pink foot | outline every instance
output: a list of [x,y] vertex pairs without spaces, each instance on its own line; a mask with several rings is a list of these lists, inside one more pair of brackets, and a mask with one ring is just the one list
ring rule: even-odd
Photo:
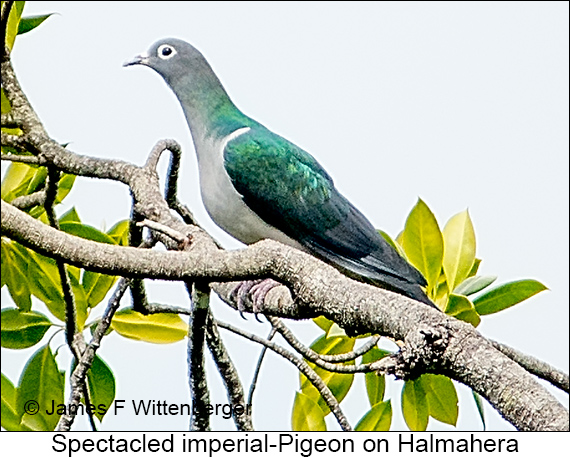
[[257,320],[260,321],[257,315],[261,310],[268,292],[275,287],[282,285],[273,279],[268,278],[261,280],[249,280],[241,282],[231,293],[230,296],[237,301],[237,307],[241,317],[245,319],[243,313],[245,310],[245,302],[247,297],[250,296],[252,302],[254,315]]

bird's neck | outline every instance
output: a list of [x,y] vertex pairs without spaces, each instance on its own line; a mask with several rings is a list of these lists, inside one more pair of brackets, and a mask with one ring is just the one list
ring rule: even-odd
[[[203,73],[189,75],[173,84],[173,88],[183,107],[194,141],[202,141],[207,138],[220,138],[228,135],[239,128],[250,125],[251,119],[244,115],[233,103],[217,77],[210,68]],[[183,80],[187,78],[193,78],[190,80]]]

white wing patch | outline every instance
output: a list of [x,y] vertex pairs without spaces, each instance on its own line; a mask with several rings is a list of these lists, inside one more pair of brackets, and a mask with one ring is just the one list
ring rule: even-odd
[[227,136],[222,140],[222,145],[221,149],[222,153],[228,143],[241,135],[246,133],[252,129],[249,127],[243,127],[234,131]]

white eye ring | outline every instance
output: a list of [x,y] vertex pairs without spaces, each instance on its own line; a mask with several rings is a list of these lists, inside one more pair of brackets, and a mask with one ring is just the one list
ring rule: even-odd
[[171,58],[175,55],[177,54],[177,53],[176,49],[172,46],[167,44],[163,44],[157,49],[157,53],[158,57],[164,60],[167,60]]

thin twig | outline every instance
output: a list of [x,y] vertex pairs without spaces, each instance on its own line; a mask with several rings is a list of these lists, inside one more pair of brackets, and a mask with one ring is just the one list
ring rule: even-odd
[[567,393],[569,392],[569,375],[559,370],[547,363],[525,354],[512,348],[511,347],[493,340],[490,340],[494,347],[500,351],[512,360],[517,363],[528,371],[536,376],[549,382],[554,386],[562,390]]
[[[133,278],[130,282],[130,291],[133,309],[138,312],[146,314],[148,302],[144,281],[142,278]],[[139,218],[135,209],[136,203],[133,198],[130,223],[129,224],[129,246],[140,246],[143,242],[143,236],[142,229],[136,222]]]
[[[228,397],[233,406],[232,413],[238,429],[242,431],[249,431],[253,430],[251,419],[248,408],[251,403],[245,403],[243,390],[236,370],[224,346],[216,326],[215,322],[212,318],[210,313],[208,313],[205,336],[209,348],[221,374],[224,383],[228,392]],[[145,310],[150,314],[163,313],[192,315],[192,311],[188,309],[176,306],[148,303]],[[243,414],[239,414],[239,411],[234,408],[239,405],[243,408]]]
[[[247,408],[251,403],[245,403],[243,391],[237,372],[222,342],[214,320],[211,318],[211,314],[208,314],[208,320],[206,324],[206,331],[205,335],[208,346],[222,376],[222,379],[226,387],[231,404],[235,406],[240,405],[244,408],[244,413],[240,414],[235,408],[232,411],[238,430],[247,431],[253,430],[250,415]],[[146,310],[149,314],[164,313],[192,315],[192,312],[188,309],[176,306],[147,303]]]
[[146,303],[146,310],[148,314],[166,313],[170,314],[174,314],[191,315],[191,310],[184,308],[170,305],[166,305],[151,303]]
[[[67,271],[65,263],[56,259],[56,263],[60,277],[65,305],[66,325],[66,340],[75,360],[79,361],[86,346],[82,333],[78,331],[75,301]],[[52,167],[48,167],[48,174],[46,182],[44,206],[49,223],[54,229],[59,229],[59,223],[56,217],[54,207],[57,194],[60,176],[60,172]],[[90,424],[93,431],[97,430],[93,415],[88,386],[84,377],[81,387]]]
[[142,227],[146,227],[167,236],[175,241],[180,244],[188,243],[188,237],[182,233],[163,224],[147,219],[140,222],[137,222],[137,226]]
[[25,210],[34,207],[34,206],[45,205],[46,198],[46,194],[45,189],[40,190],[31,194],[19,196],[10,202],[11,204],[21,210]]
[[172,208],[177,202],[177,188],[181,157],[181,149],[179,143],[174,142],[167,147],[170,150],[171,154],[165,191],[165,199],[168,205]]
[[71,414],[68,411],[76,411],[81,398],[81,386],[85,381],[86,375],[92,364],[97,350],[100,346],[103,337],[109,328],[113,317],[120,304],[121,299],[128,286],[128,280],[121,278],[118,283],[103,315],[100,321],[94,330],[92,340],[86,348],[71,376],[71,392],[66,409],[67,413],[61,416],[56,429],[58,431],[69,431],[76,416]]
[[[252,379],[248,396],[248,404],[251,405],[253,404],[253,395],[257,385],[257,381],[260,373],[261,366],[268,348],[265,346],[263,346],[260,353]],[[267,341],[271,341],[276,334],[276,330],[272,327],[267,337]]]
[[1,160],[5,160],[14,162],[23,163],[34,165],[40,164],[40,160],[38,157],[29,155],[7,154],[2,153],[0,156]]
[[[81,354],[77,352],[74,346],[74,340],[77,329],[77,318],[74,298],[64,262],[56,260],[62,286],[63,296],[66,307],[66,337],[68,345],[78,360]],[[54,209],[54,205],[57,194],[58,184],[61,172],[49,166],[46,184],[46,196],[44,206],[49,223],[54,229],[59,229],[59,223],[56,217]]]
[[[366,373],[374,371],[369,364],[353,365],[346,365],[327,362],[322,359],[321,355],[310,348],[302,344],[285,325],[282,321],[277,318],[270,316],[267,317],[271,324],[283,337],[290,345],[307,359],[316,365],[328,371],[339,373]],[[346,354],[341,354],[342,356],[346,356]]]
[[229,355],[219,333],[216,323],[212,316],[210,308],[208,311],[208,317],[206,327],[206,342],[214,360],[226,388],[229,402],[232,407],[232,415],[238,431],[253,431],[253,427],[251,413],[251,404],[246,402],[243,387],[234,364]]
[[336,418],[342,429],[346,431],[351,431],[352,429],[346,417],[342,411],[338,402],[332,393],[329,388],[313,369],[304,361],[282,347],[272,342],[253,334],[244,331],[230,324],[216,321],[218,326],[230,331],[250,340],[261,344],[272,350],[296,366],[302,374],[306,376],[313,385],[319,392],[329,408]]
[[180,167],[181,149],[180,145],[174,140],[166,139],[158,142],[153,148],[148,158],[144,168],[155,172],[160,158],[163,152],[167,150],[171,153],[165,189],[165,200],[168,206],[179,213],[186,224],[193,225],[197,225],[192,213],[185,205],[181,204],[177,198],[177,185]]
[[[234,406],[232,413],[238,430],[243,431],[252,431],[253,429],[251,418],[248,407],[251,403],[246,404],[242,387],[237,372],[229,355],[221,339],[215,322],[212,318],[210,313],[208,313],[205,336],[207,344],[217,366],[227,390],[230,403]],[[192,315],[191,311],[185,308],[174,306],[147,303],[146,309],[149,314],[164,313]],[[239,405],[243,408],[243,414],[239,414],[235,407]]]
[[[178,213],[186,224],[193,225],[197,225],[195,218],[190,210],[177,199],[177,186],[180,168],[181,154],[182,153],[180,145],[175,140],[163,140],[155,146],[156,151],[155,155],[158,156],[166,149],[171,153],[165,189],[165,198],[167,205]],[[151,161],[149,157],[146,166],[153,166],[155,169],[158,158]],[[158,148],[162,148],[159,152]]]
[[205,371],[204,351],[205,331],[206,323],[209,310],[209,299],[210,291],[208,285],[197,282],[192,285],[186,284],[187,289],[191,293],[192,301],[192,313],[189,319],[187,360],[188,358],[188,372],[190,392],[192,400],[192,407],[190,423],[190,431],[206,431],[210,430],[209,415],[207,409],[209,402],[209,394]]
[[323,354],[319,354],[319,358],[325,361],[333,363],[339,363],[348,361],[353,360],[367,353],[376,346],[381,337],[377,335],[373,336],[365,343],[360,347],[352,351],[346,353],[338,354],[327,355]]
[[[146,291],[143,278],[132,278],[129,282],[129,286],[131,294],[132,306],[135,311],[140,312],[145,315],[153,313],[166,312],[157,310],[160,305],[153,305],[148,302]],[[143,249],[150,249],[155,246],[158,241],[151,233],[147,238],[138,245],[138,248]],[[190,311],[182,309],[188,313]],[[132,238],[128,241],[132,242]]]

